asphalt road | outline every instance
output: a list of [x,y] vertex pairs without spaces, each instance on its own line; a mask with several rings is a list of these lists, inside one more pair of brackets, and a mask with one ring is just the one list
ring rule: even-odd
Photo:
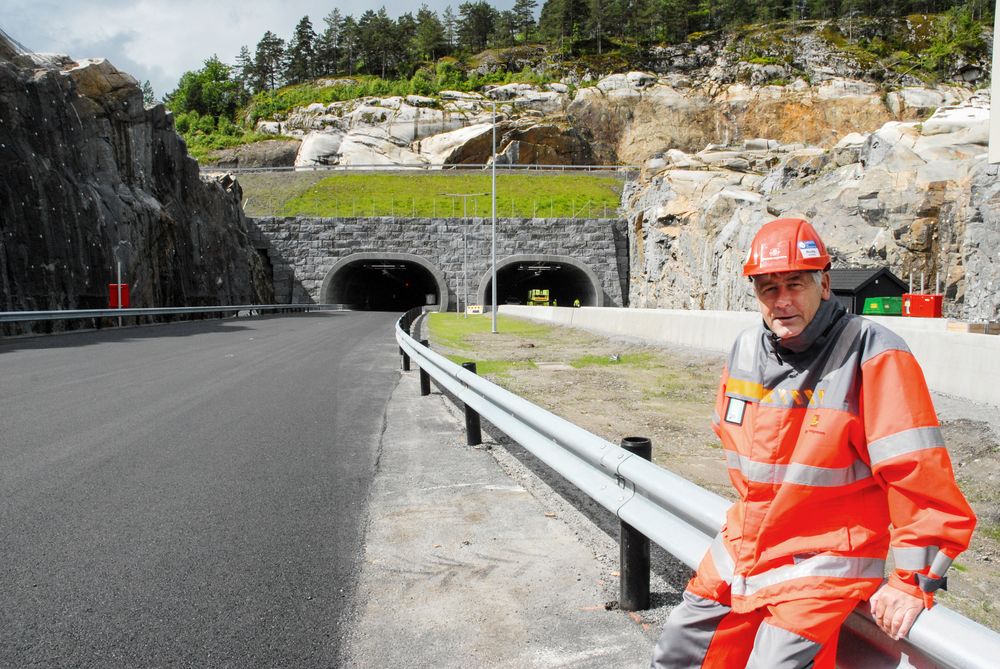
[[396,314],[327,312],[249,320],[212,321],[0,341],[0,667],[339,667],[345,608],[356,584],[367,499],[377,459],[385,405],[398,379],[398,356],[391,329]]

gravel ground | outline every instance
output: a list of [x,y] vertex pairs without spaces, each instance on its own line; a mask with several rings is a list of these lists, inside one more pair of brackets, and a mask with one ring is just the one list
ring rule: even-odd
[[[436,350],[464,355],[478,361],[520,361],[529,363],[491,376],[492,381],[616,444],[625,436],[647,436],[654,441],[654,462],[726,497],[733,498],[720,446],[710,426],[714,393],[725,357],[721,354],[683,347],[657,345],[618,338],[611,339],[576,329],[553,325],[546,333],[529,339],[513,335],[473,334],[467,341],[475,352],[449,351],[431,341]],[[960,485],[981,519],[970,549],[958,559],[949,580],[950,591],[939,594],[939,602],[993,629],[1000,630],[1000,613],[993,603],[1000,584],[1000,492],[1000,414],[996,407],[936,394],[935,402]],[[505,447],[491,451],[509,475],[552,506],[594,552],[595,557],[615,576],[618,562],[617,521],[603,509],[580,494],[502,434],[494,433],[493,438]],[[688,569],[654,545],[653,609],[632,617],[654,637],[690,575]],[[617,606],[617,580],[607,581],[608,607]]]

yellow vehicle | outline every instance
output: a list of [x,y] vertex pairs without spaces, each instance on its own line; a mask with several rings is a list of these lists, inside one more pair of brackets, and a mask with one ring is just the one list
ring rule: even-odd
[[549,289],[533,289],[529,291],[528,301],[527,305],[543,306],[549,306]]

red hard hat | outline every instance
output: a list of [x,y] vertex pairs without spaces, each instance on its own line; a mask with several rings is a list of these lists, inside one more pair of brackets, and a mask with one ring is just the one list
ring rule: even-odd
[[783,218],[768,222],[758,230],[753,240],[743,268],[743,276],[752,276],[781,272],[804,271],[821,271],[830,269],[831,261],[823,242],[811,224],[803,219]]

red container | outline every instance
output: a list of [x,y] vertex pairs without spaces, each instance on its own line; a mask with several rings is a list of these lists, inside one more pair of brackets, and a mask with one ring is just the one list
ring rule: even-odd
[[941,318],[942,314],[943,295],[939,294],[903,294],[903,315],[912,317]]
[[[109,308],[115,309],[119,308],[118,299],[118,290],[119,284],[108,284],[109,294]],[[121,308],[129,308],[130,304],[129,285],[124,283],[120,284],[121,290]]]

